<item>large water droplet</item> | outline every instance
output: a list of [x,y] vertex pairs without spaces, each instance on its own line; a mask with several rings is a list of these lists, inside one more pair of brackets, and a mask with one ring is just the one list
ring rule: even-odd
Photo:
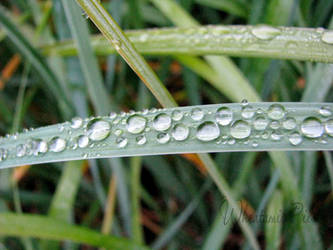
[[49,146],[50,150],[50,151],[55,152],[60,152],[64,150],[66,146],[66,141],[63,139],[59,137],[54,137],[50,142]]
[[202,120],[204,116],[204,112],[199,108],[194,108],[191,112],[191,117],[193,120],[198,121]]
[[285,109],[282,105],[278,104],[274,104],[270,106],[268,110],[268,114],[269,118],[271,118],[273,120],[278,120],[282,119],[285,115]]
[[251,132],[251,128],[247,121],[238,120],[233,123],[230,129],[230,132],[231,136],[237,139],[244,139],[250,136]]
[[144,145],[147,141],[146,136],[145,135],[141,135],[137,137],[136,136],[136,141],[138,145]]
[[137,115],[131,115],[127,120],[127,128],[128,132],[129,132],[133,134],[138,134],[144,131],[144,130],[146,126],[146,120],[143,116]]
[[183,117],[183,112],[182,112],[178,110],[174,110],[172,113],[172,119],[175,121],[180,121]]
[[330,108],[325,106],[324,106],[320,108],[319,111],[319,112],[322,116],[327,117],[332,115],[332,112]]
[[111,125],[107,122],[103,120],[98,119],[94,119],[88,124],[87,131],[88,136],[91,140],[96,141],[100,141],[106,138],[109,134],[111,129]]
[[127,146],[128,142],[128,139],[124,137],[118,137],[116,140],[116,142],[119,148],[123,148]]
[[43,140],[38,139],[36,140],[31,141],[31,150],[34,155],[37,155],[41,153],[46,153],[48,151],[48,147],[47,142]]
[[329,31],[325,31],[323,34],[321,40],[322,38],[322,41],[328,44],[333,44],[333,31],[331,30]]
[[154,118],[153,123],[153,127],[158,131],[164,131],[170,128],[172,122],[170,116],[164,113],[161,113]]
[[309,117],[304,120],[301,125],[301,130],[303,134],[307,137],[312,138],[317,138],[322,136],[324,132],[324,128],[322,124],[317,118],[313,117]]
[[265,130],[267,127],[269,122],[268,121],[264,116],[259,116],[254,120],[253,125],[254,129],[255,129],[259,131]]
[[241,112],[242,117],[246,119],[250,119],[254,116],[255,112],[255,109],[251,106],[249,105],[242,108],[242,114]]
[[295,129],[297,124],[296,125],[296,121],[293,117],[289,117],[285,119],[282,123],[283,128],[289,130]]
[[218,109],[215,116],[216,120],[220,125],[225,126],[230,124],[233,118],[233,112],[229,109],[231,108],[226,107],[222,107]]
[[257,26],[252,28],[251,30],[253,35],[259,39],[264,40],[269,40],[274,38],[282,32],[277,28],[265,25],[259,25]]
[[325,126],[326,133],[330,136],[332,136],[333,138],[333,119],[329,119],[331,120],[326,121]]
[[157,141],[162,144],[164,144],[168,142],[169,142],[170,138],[170,135],[166,133],[159,133],[157,136]]
[[300,144],[302,141],[303,140],[301,135],[299,133],[295,132],[296,133],[292,133],[289,137],[289,141],[292,145],[296,146]]
[[217,124],[213,122],[209,121],[206,121],[199,125],[197,129],[196,134],[197,139],[201,140],[202,141],[210,141],[214,140],[219,137],[220,133],[220,130]]
[[81,127],[83,123],[83,119],[79,117],[75,117],[72,119],[71,126],[72,128],[77,129]]
[[84,148],[88,146],[89,142],[89,138],[87,136],[83,135],[81,135],[80,137],[79,135],[77,142],[78,142],[78,146],[81,148]]
[[172,137],[177,141],[182,141],[188,138],[189,134],[189,128],[183,124],[178,124],[174,126],[172,132]]

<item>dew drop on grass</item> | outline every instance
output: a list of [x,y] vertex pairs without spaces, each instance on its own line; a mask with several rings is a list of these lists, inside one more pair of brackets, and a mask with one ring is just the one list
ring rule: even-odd
[[272,121],[270,124],[270,128],[275,130],[280,128],[280,123],[277,121]]
[[282,123],[283,128],[287,130],[291,130],[296,128],[296,121],[293,117],[289,117],[285,119]]
[[77,142],[78,142],[78,146],[81,148],[84,148],[88,146],[89,142],[89,138],[87,136],[83,135],[81,135],[80,137],[79,135]]
[[324,132],[324,127],[321,122],[321,121],[314,117],[308,117],[302,122],[301,127],[301,131],[306,137],[313,138],[318,138],[322,136]]
[[16,149],[16,155],[17,157],[21,157],[25,156],[25,155],[27,151],[27,149],[25,145],[23,144],[21,144],[17,146]]
[[76,129],[80,128],[81,127],[83,123],[83,119],[79,117],[74,117],[72,120],[71,124],[71,128]]
[[178,110],[174,110],[172,113],[172,119],[175,121],[180,121],[183,117],[183,112],[182,112]]
[[258,145],[259,145],[257,141],[253,141],[252,143],[252,147],[258,147]]
[[327,117],[332,115],[332,112],[330,108],[325,106],[321,107],[319,110],[319,114],[323,116],[323,117]]
[[174,126],[172,132],[172,137],[177,141],[182,141],[188,138],[189,134],[189,128],[183,124],[178,124]]
[[147,119],[142,116],[138,115],[131,115],[127,120],[127,128],[128,132],[132,133],[133,134],[138,134],[144,131],[144,130],[146,126],[147,121],[145,120]]
[[241,102],[242,107],[243,106],[247,106],[249,104],[247,99],[243,99]]
[[117,145],[119,148],[123,148],[127,146],[128,142],[128,139],[124,137],[118,137],[116,140]]
[[117,136],[119,136],[124,132],[120,129],[116,129],[114,132],[114,134]]
[[146,136],[145,135],[141,135],[137,137],[136,136],[136,141],[138,145],[144,145],[147,141]]
[[103,120],[99,119],[95,119],[90,122],[89,123],[87,129],[87,134],[90,139],[94,141],[99,141],[103,140],[110,134],[111,126],[109,123]]
[[161,144],[165,144],[165,143],[169,142],[170,138],[170,135],[167,133],[159,133],[157,136],[157,142]]
[[283,135],[282,133],[278,131],[274,131],[273,133],[272,131],[271,138],[272,140],[277,141],[282,140],[280,139],[284,136]]
[[255,119],[253,123],[253,126],[255,130],[262,131],[266,129],[268,125],[269,122],[268,121],[264,116],[259,116],[256,118]]
[[218,109],[215,116],[217,123],[223,126],[229,125],[231,122],[233,118],[233,113],[230,108],[226,107],[222,107]]
[[196,137],[201,141],[210,141],[214,140],[219,137],[220,133],[220,130],[217,124],[213,122],[210,121],[206,121],[199,125],[196,132]]
[[232,125],[230,129],[230,132],[231,136],[237,139],[244,139],[250,136],[251,132],[251,128],[248,122],[241,120],[236,120]]
[[270,40],[274,38],[281,33],[280,29],[273,27],[265,25],[260,25],[253,27],[251,31],[253,32],[251,33],[257,38],[263,40]]
[[278,120],[282,119],[285,115],[285,109],[282,105],[278,104],[273,104],[269,107],[268,112],[268,117],[273,120]]
[[65,149],[66,145],[66,141],[63,139],[59,137],[54,137],[50,142],[49,147],[50,151],[55,152],[61,152]]
[[43,140],[37,139],[38,140],[33,140],[31,143],[31,149],[33,154],[36,155],[40,154],[41,153],[46,153],[48,150],[48,146],[47,142]]
[[323,42],[327,43],[328,44],[332,44],[333,46],[333,31],[329,30],[331,31],[326,31],[323,33],[321,38]]
[[300,144],[301,143],[303,139],[301,135],[297,132],[293,133],[289,136],[289,141],[292,145],[296,146]]
[[117,113],[112,111],[112,112],[109,113],[109,118],[111,119],[115,119],[117,117]]
[[2,148],[0,150],[0,162],[6,159],[7,157],[7,150],[6,150]]
[[330,136],[332,136],[333,138],[333,119],[329,119],[331,120],[326,121],[325,126],[326,133]]
[[153,123],[153,127],[158,131],[164,131],[170,128],[172,121],[169,115],[165,114],[166,113],[161,113],[154,118]]
[[243,118],[247,119],[251,119],[254,115],[255,113],[255,109],[251,106],[249,105],[244,107],[243,106],[241,114]]
[[195,121],[199,121],[202,120],[204,116],[204,112],[199,108],[194,108],[191,112],[191,116],[190,114],[191,118]]

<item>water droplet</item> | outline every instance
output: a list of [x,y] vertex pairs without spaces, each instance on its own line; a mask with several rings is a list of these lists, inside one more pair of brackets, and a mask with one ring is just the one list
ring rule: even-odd
[[289,141],[292,145],[296,146],[300,144],[302,141],[303,140],[301,135],[299,133],[295,132],[296,133],[292,133],[289,137]]
[[283,136],[283,134],[282,133],[278,131],[274,131],[271,135],[271,139],[275,141],[279,141]]
[[284,129],[290,130],[295,129],[297,124],[296,125],[296,121],[293,117],[289,117],[285,119],[282,123]]
[[272,121],[270,124],[270,128],[274,129],[275,130],[280,128],[280,123],[277,121]]
[[222,107],[218,109],[215,116],[216,120],[220,125],[225,126],[230,124],[233,118],[233,112],[227,107]]
[[127,128],[128,132],[132,133],[133,134],[138,134],[142,132],[145,129],[147,120],[143,116],[137,115],[131,115],[127,120]]
[[251,132],[251,128],[247,121],[238,120],[233,123],[230,129],[230,132],[231,136],[237,139],[244,139],[250,136]]
[[268,125],[269,122],[268,121],[264,116],[259,116],[254,120],[253,125],[254,129],[258,130],[259,131],[265,130]]
[[329,119],[331,120],[326,121],[325,126],[326,133],[330,136],[332,136],[333,138],[333,119]]
[[164,113],[161,113],[154,118],[153,123],[153,127],[158,131],[164,131],[170,128],[172,122],[170,116]]
[[243,99],[241,102],[242,107],[243,106],[247,106],[248,104],[248,100],[247,99]]
[[258,147],[258,145],[259,145],[257,141],[253,141],[252,144],[253,147]]
[[25,156],[27,149],[25,145],[23,144],[21,144],[17,146],[16,149],[16,155],[17,157],[21,157]]
[[333,31],[331,30],[329,31],[325,31],[323,34],[321,40],[322,38],[322,41],[328,44],[333,44]]
[[172,119],[175,121],[180,121],[183,117],[183,112],[182,112],[178,110],[174,110],[172,113]]
[[117,117],[117,113],[115,112],[110,112],[109,115],[110,120],[111,119],[115,119]]
[[43,140],[38,139],[36,140],[31,141],[31,148],[32,154],[37,155],[41,153],[46,153],[48,151],[48,147],[47,142]]
[[268,40],[272,39],[281,33],[281,31],[277,28],[265,25],[259,25],[257,26],[252,28],[251,30],[253,35],[259,39],[264,40]]
[[241,112],[242,117],[246,119],[250,119],[254,116],[255,112],[255,109],[251,106],[249,105],[242,108],[242,114]]
[[2,148],[0,150],[0,161],[2,161],[6,159],[7,158],[7,154],[9,154],[6,152],[8,151]]
[[324,131],[324,128],[322,124],[317,118],[313,117],[309,117],[304,120],[301,125],[301,130],[303,134],[307,137],[312,138],[317,138],[322,136]]
[[137,137],[136,136],[136,141],[138,145],[144,145],[147,141],[146,136],[142,135],[141,135]]
[[219,137],[220,133],[220,130],[217,124],[213,122],[209,121],[205,121],[207,122],[204,122],[198,126],[196,134],[197,139],[201,140],[202,141],[210,141],[214,140]]
[[81,127],[83,123],[83,119],[79,117],[74,117],[72,120],[71,124],[71,128],[76,129],[80,128]]
[[124,137],[118,137],[116,140],[116,142],[119,148],[123,148],[127,146],[128,142],[128,139]]
[[59,137],[54,137],[50,142],[49,146],[50,150],[50,151],[55,152],[60,152],[64,150],[66,146],[66,141],[63,139]]
[[124,132],[120,129],[116,129],[114,133],[116,136],[119,136]]
[[204,116],[204,112],[199,108],[196,108],[192,110],[191,113],[191,118],[196,121],[198,121],[202,120]]
[[268,114],[269,118],[271,118],[273,120],[278,120],[282,119],[285,115],[285,110],[283,106],[279,104],[274,104],[270,106],[268,110]]
[[177,141],[182,141],[188,138],[189,134],[189,128],[183,124],[178,124],[174,126],[172,132],[172,137]]
[[169,142],[170,138],[169,134],[165,133],[159,133],[157,136],[157,140],[159,143],[164,144],[168,142]]
[[319,111],[319,112],[322,116],[327,117],[332,115],[332,112],[330,108],[325,106],[324,106],[320,108]]
[[103,120],[99,119],[94,119],[90,122],[89,123],[87,129],[87,134],[90,139],[94,141],[100,141],[106,138],[109,134],[111,129],[111,125],[107,122]]
[[80,137],[79,135],[77,142],[78,142],[78,146],[81,148],[84,148],[88,146],[89,142],[89,138],[87,136],[83,135],[81,135]]
[[236,143],[235,139],[231,138],[229,139],[228,139],[227,143],[230,145],[234,145]]

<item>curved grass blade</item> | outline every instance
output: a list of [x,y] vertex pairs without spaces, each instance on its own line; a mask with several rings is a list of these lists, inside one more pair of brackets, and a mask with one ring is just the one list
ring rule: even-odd
[[67,224],[61,221],[43,216],[23,214],[25,215],[20,215],[9,213],[0,213],[0,235],[7,236],[24,236],[37,237],[42,239],[59,240],[57,241],[70,240],[79,243],[91,245],[92,246],[105,247],[109,249],[147,249],[147,248],[125,239],[121,238],[103,235],[84,227],[75,226]]

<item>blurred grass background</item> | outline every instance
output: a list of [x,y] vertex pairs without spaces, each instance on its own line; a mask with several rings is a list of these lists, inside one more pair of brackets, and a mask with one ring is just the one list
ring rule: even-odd
[[[112,249],[133,249],[142,245],[156,249],[250,249],[249,244],[232,215],[232,211],[211,181],[199,158],[194,155],[161,156],[82,161],[21,167],[13,170],[0,170],[0,249],[92,249],[96,246]],[[95,56],[88,37],[99,32],[74,1],[3,0],[0,9],[1,72],[0,83],[0,129],[2,135],[19,131],[24,128],[44,126],[64,121],[76,116],[102,115],[114,111],[138,110],[160,106],[153,96],[121,57],[114,55]],[[267,249],[308,249],[333,248],[332,209],[333,164],[330,153],[297,152],[287,153],[292,167],[293,181],[304,203],[289,199],[281,183],[290,177],[280,173],[267,153],[251,153],[211,154],[218,168],[233,189],[233,199],[238,200],[244,217],[248,219],[261,247]],[[304,101],[319,102],[332,100],[333,67],[329,64],[269,59],[239,58],[227,59],[223,57],[205,56],[201,58],[181,55],[159,56],[148,55],[144,57],[180,106],[238,101],[242,94],[236,97],[225,86],[232,86],[251,101],[261,99],[265,101]],[[267,24],[284,26],[332,28],[333,1],[327,0],[179,0],[112,0],[100,1],[124,30],[174,26],[192,26],[200,24]],[[65,57],[54,54],[48,57],[41,53],[40,46],[68,40],[74,40],[78,49],[78,56]],[[295,214],[308,210],[319,228],[307,238],[305,233],[310,216],[301,220]],[[281,218],[271,224],[260,220],[270,216]],[[215,75],[209,78],[197,69],[202,68]],[[20,216],[21,212],[35,215],[30,217]],[[252,86],[254,90],[248,89],[243,86]],[[9,211],[17,213],[8,215]]]

